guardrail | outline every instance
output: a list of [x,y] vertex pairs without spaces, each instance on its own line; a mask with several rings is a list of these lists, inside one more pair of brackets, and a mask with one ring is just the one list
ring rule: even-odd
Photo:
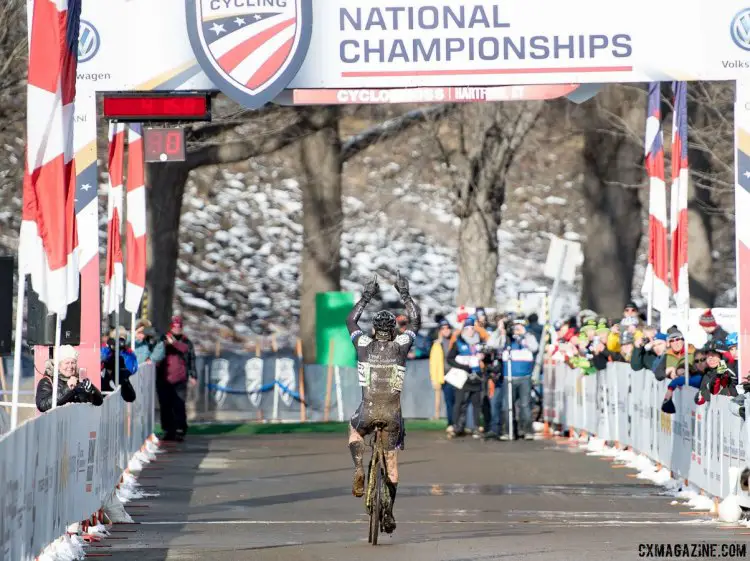
[[88,519],[112,499],[116,487],[132,456],[138,452],[154,431],[154,368],[145,364],[131,380],[138,396],[134,403],[124,403],[119,391],[107,396],[101,407],[73,404],[57,408],[24,423],[0,439],[0,558],[10,560],[33,561],[46,546],[64,534],[69,525]]
[[[737,482],[730,479],[730,473],[738,474],[749,465],[750,425],[730,411],[731,398],[714,395],[709,403],[696,406],[694,399],[697,389],[684,387],[674,391],[675,414],[665,414],[661,409],[668,382],[658,382],[649,370],[634,371],[626,363],[610,363],[606,370],[587,376],[562,364],[549,364],[545,366],[543,385],[544,417],[546,422],[579,434],[587,433],[610,442],[619,447],[628,447],[670,470],[674,479],[684,480],[714,497],[723,498],[729,496]],[[737,486],[740,506],[750,507],[750,494]]]

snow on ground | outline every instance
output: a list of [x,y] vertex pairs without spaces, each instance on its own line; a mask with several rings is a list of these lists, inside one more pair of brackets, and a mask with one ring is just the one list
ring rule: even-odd
[[[719,522],[732,523],[740,523],[750,527],[750,521],[740,521],[742,514],[737,495],[737,483],[731,493],[718,504],[718,509],[713,499],[703,494],[692,486],[672,478],[670,470],[664,467],[659,467],[644,455],[637,454],[631,450],[621,450],[608,446],[604,440],[597,438],[591,438],[586,442],[579,442],[579,446],[588,450],[587,455],[613,458],[614,462],[638,470],[637,479],[646,480],[665,488],[665,495],[677,498],[670,504],[675,505],[689,506],[692,511],[706,511],[712,515],[716,515]],[[739,472],[738,468],[731,468],[730,473],[730,479],[739,482]]]

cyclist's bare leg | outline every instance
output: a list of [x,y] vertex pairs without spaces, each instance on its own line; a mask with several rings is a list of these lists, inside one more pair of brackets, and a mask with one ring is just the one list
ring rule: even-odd
[[365,445],[363,437],[350,425],[349,432],[349,447],[354,465],[355,469],[353,481],[352,494],[357,497],[363,496],[364,492],[365,476],[363,464],[363,460],[365,451]]

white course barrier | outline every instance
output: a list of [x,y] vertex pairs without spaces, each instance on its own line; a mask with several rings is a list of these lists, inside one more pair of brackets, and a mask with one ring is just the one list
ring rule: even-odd
[[[633,371],[627,363],[610,363],[606,370],[587,376],[562,364],[546,365],[544,377],[544,421],[579,434],[584,432],[623,447],[629,447],[671,471],[674,479],[685,480],[717,498],[727,497],[733,491],[737,481],[730,481],[730,472],[736,478],[748,464],[747,448],[750,441],[750,425],[730,411],[731,398],[714,395],[709,403],[699,406],[694,403],[695,388],[676,389],[673,398],[677,413],[670,415],[662,412],[661,407],[668,383],[657,381],[649,370]],[[750,508],[750,494],[739,490],[739,503]]]
[[113,499],[116,487],[132,456],[139,452],[153,432],[154,420],[154,367],[145,364],[131,380],[137,395],[136,401],[130,404],[124,402],[118,391],[106,397],[101,407],[73,404],[57,408],[23,424],[0,439],[0,558],[4,561],[33,561],[46,546],[64,534],[69,525],[88,519]]

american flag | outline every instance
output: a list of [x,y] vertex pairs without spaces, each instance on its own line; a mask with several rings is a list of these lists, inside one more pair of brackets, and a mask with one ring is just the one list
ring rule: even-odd
[[650,188],[649,195],[649,244],[648,265],[642,292],[645,296],[650,294],[653,309],[664,312],[669,306],[669,287],[668,283],[669,261],[667,234],[667,220],[666,193],[664,171],[664,154],[663,135],[661,125],[661,82],[652,82],[649,87],[646,131],[645,136],[645,164],[649,179]]
[[58,2],[49,0],[34,0],[30,20],[27,101],[27,148],[23,189],[23,208],[19,244],[19,270],[22,276],[31,275],[33,289],[51,313],[56,313],[61,320],[65,318],[68,305],[78,298],[79,282],[78,242],[75,211],[76,176],[74,159],[73,124],[79,26],[81,0]]
[[128,163],[127,186],[127,218],[126,241],[127,258],[126,281],[125,309],[132,314],[137,314],[145,286],[146,268],[146,201],[144,163],[144,151],[142,133],[142,128],[140,124],[130,124],[128,131]]
[[672,287],[676,303],[681,306],[689,305],[688,260],[688,183],[689,179],[688,158],[687,82],[673,82],[673,88],[675,96],[672,141],[672,173],[670,229],[672,234],[671,247],[671,275]]
[[292,51],[297,31],[296,2],[288,2],[288,9],[267,13],[248,13],[241,16],[233,16],[218,18],[208,15],[202,21],[203,35],[208,47],[208,51],[220,68],[239,84],[252,91],[260,89],[280,72]]
[[108,314],[118,311],[123,299],[123,258],[121,240],[121,234],[123,207],[123,186],[125,130],[125,125],[118,123],[109,123],[109,181],[108,204],[108,234],[106,264],[105,281],[103,295],[103,313]]

